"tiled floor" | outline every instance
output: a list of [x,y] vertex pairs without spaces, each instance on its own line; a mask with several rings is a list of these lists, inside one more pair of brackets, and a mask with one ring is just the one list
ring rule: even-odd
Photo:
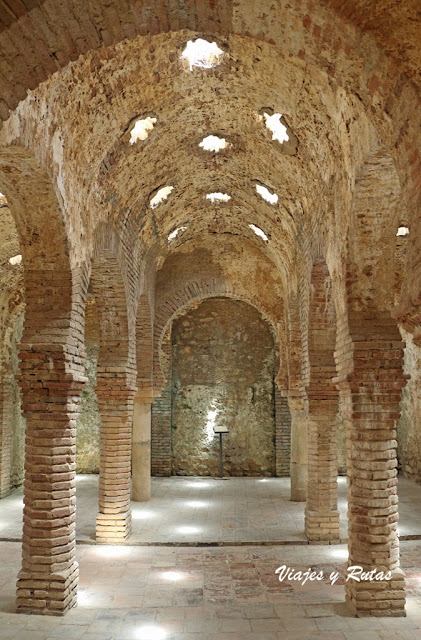
[[[290,502],[290,482],[288,478],[234,478],[224,479],[173,477],[171,478],[152,478],[152,499],[147,503],[132,503],[133,529],[129,544],[163,544],[208,542],[217,543],[239,543],[280,542],[305,543],[304,528],[304,503]],[[94,540],[98,490],[98,476],[80,474],[77,478],[77,540],[87,542]],[[421,486],[405,479],[399,479],[400,536],[402,540],[409,536],[421,536]],[[0,501],[0,539],[21,539],[22,519],[22,489]],[[338,501],[341,518],[341,536],[344,541],[347,535],[346,498],[346,478],[339,478],[338,489]]]
[[[357,619],[350,617],[343,604],[344,592],[343,578],[333,585],[329,581],[330,572],[336,569],[341,572],[346,555],[346,546],[301,546],[215,547],[211,548],[134,546],[117,547],[78,545],[77,554],[80,565],[79,605],[62,618],[17,614],[13,613],[15,580],[20,564],[21,547],[19,543],[0,542],[0,640],[57,640],[61,638],[89,640],[376,640],[421,640],[421,541],[402,542],[402,567],[406,572],[408,583],[407,617],[395,619]],[[274,570],[283,564],[305,570],[309,567],[324,571],[325,579],[321,582],[279,582]]]
[[[350,617],[344,606],[344,578],[330,585],[329,574],[336,569],[342,574],[347,554],[346,545],[307,546],[302,532],[304,504],[289,502],[289,479],[232,478],[220,481],[209,478],[153,478],[153,498],[146,504],[133,503],[133,535],[128,545],[110,547],[91,544],[77,544],[77,555],[80,565],[79,605],[63,618],[14,614],[16,574],[20,568],[21,542],[0,541],[0,640],[56,640],[60,638],[91,640],[421,640],[421,541],[401,541],[402,566],[407,575],[408,597],[406,618],[357,619]],[[79,542],[93,543],[97,496],[97,477],[77,476],[77,537]],[[401,536],[421,535],[421,487],[407,480],[399,480]],[[22,491],[17,491],[0,502],[0,538],[21,537]],[[283,564],[300,569],[324,570],[323,582],[280,582],[274,571]],[[346,536],[346,482],[339,479],[339,498],[343,535]],[[217,543],[225,542],[226,546],[200,547],[187,545],[205,541]],[[229,544],[252,542],[265,544],[234,546]],[[271,545],[270,541],[291,543],[287,545]],[[172,546],[152,546],[151,541]]]

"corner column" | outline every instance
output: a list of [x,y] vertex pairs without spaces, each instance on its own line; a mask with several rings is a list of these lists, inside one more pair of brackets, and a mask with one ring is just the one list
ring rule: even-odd
[[151,418],[153,398],[138,394],[134,400],[133,427],[132,462],[132,501],[142,502],[150,500],[151,494]]
[[288,404],[291,415],[291,451],[290,466],[291,488],[291,501],[305,502],[307,493],[307,422],[306,418],[307,414],[307,403],[306,394],[300,391],[289,390],[285,393],[288,399]]

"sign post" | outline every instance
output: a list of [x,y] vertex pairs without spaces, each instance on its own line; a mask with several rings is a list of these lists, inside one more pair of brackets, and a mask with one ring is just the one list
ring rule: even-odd
[[228,433],[228,428],[224,426],[214,426],[214,432],[215,434],[219,434],[219,448],[220,470],[220,478],[223,478],[223,446],[222,437],[224,433]]

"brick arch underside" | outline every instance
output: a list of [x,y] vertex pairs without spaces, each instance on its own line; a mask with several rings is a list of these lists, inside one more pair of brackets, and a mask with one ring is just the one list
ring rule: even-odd
[[[154,350],[153,362],[154,388],[157,394],[161,391],[166,382],[161,363],[161,345],[166,332],[172,321],[179,316],[184,314],[190,307],[207,299],[217,297],[223,297],[240,300],[249,304],[258,310],[262,317],[267,321],[273,332],[277,345],[282,345],[277,327],[279,322],[266,312],[264,306],[260,301],[226,282],[214,279],[195,282],[178,291],[160,307],[156,310],[154,328]],[[280,371],[282,367],[283,353],[280,353]],[[277,379],[281,377],[278,372]],[[282,370],[282,375],[286,375]]]
[[376,310],[381,313],[390,311],[393,305],[393,292],[395,281],[395,264],[396,234],[400,219],[407,219],[406,208],[398,175],[393,160],[384,148],[371,153],[362,166],[356,180],[350,223],[348,247],[349,252],[346,283],[347,289],[347,299],[349,310],[360,311],[365,309]]
[[[307,6],[294,12],[290,6],[283,10],[282,20],[276,18],[282,7],[269,3],[254,10],[229,0],[204,4],[192,0],[173,6],[166,2],[161,3],[158,11],[154,2],[120,0],[114,3],[99,0],[81,12],[80,4],[75,0],[60,4],[54,0],[37,0],[30,2],[5,3],[0,12],[0,50],[6,66],[0,79],[0,116],[7,119],[9,109],[14,109],[25,96],[28,89],[34,89],[50,75],[81,55],[140,36],[187,29],[201,33],[223,34],[234,33],[252,35],[256,38],[279,44],[284,40],[278,24],[283,24],[296,48],[292,55],[306,56],[314,46],[320,51],[320,40],[332,52],[333,56],[319,55],[320,65],[334,75],[335,66],[341,67],[344,59],[354,52],[357,58],[362,36],[356,37],[356,28],[363,33],[366,26],[367,12],[355,10],[351,15],[356,27],[344,22],[350,15],[340,7],[333,11],[325,6],[311,7],[311,16]],[[371,92],[378,85],[377,69],[373,69]],[[371,33],[381,38],[381,29],[377,32],[369,13]],[[298,26],[303,35],[293,38],[291,34],[298,31]],[[341,39],[334,37],[334,33],[341,33]]]
[[[407,109],[411,101],[419,102],[419,93],[411,81],[417,80],[417,74],[411,73],[408,78],[390,54],[394,46],[385,48],[379,24],[370,23],[370,31],[376,39],[366,38],[367,12],[355,10],[350,17],[342,7],[328,8],[325,2],[316,7],[302,7],[280,6],[269,2],[258,9],[231,2],[216,2],[205,6],[193,0],[170,8],[163,2],[158,13],[153,3],[120,1],[112,4],[101,0],[95,3],[95,9],[89,8],[80,15],[80,4],[74,0],[58,6],[55,0],[37,3],[14,3],[0,14],[3,30],[0,34],[0,47],[6,64],[0,79],[0,117],[6,119],[21,100],[25,98],[28,88],[33,89],[55,72],[80,56],[93,52],[98,60],[112,56],[112,50],[106,51],[105,47],[116,47],[126,39],[186,29],[201,34],[238,34],[264,41],[285,49],[285,41],[289,43],[288,55],[303,59],[331,77],[340,79],[340,84],[359,97],[367,109],[387,111],[388,118],[376,118],[376,126],[384,139],[390,138],[390,147],[398,160],[400,175],[404,176],[405,190],[414,224],[414,236],[420,221],[421,192],[419,182],[421,163],[417,140],[411,131],[416,131],[416,111]],[[411,240],[411,275],[405,279],[404,294],[400,311],[401,318],[419,312],[419,290],[421,286],[419,250]],[[375,63],[361,67],[361,51]],[[394,122],[394,131],[390,131],[389,121]],[[333,37],[332,33],[341,33],[340,39]],[[415,120],[408,129],[408,118]],[[395,24],[399,23],[399,15],[395,15]],[[400,65],[406,65],[399,54]]]

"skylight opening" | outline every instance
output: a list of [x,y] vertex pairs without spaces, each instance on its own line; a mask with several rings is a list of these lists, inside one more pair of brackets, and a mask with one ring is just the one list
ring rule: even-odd
[[262,238],[265,242],[268,242],[268,238],[266,234],[258,227],[253,224],[249,224],[249,228],[258,236]]
[[217,46],[216,42],[211,43],[201,38],[199,38],[194,41],[189,40],[183,52],[181,57],[189,62],[190,70],[192,70],[194,66],[207,69],[214,67],[219,63],[224,52]]
[[397,232],[396,235],[398,237],[407,237],[409,234],[409,228],[407,227],[402,226],[400,227],[399,227]]
[[149,116],[143,119],[137,120],[134,126],[131,130],[130,144],[132,145],[140,140],[143,141],[147,139],[149,135],[157,121],[157,118]]
[[272,133],[272,140],[277,140],[281,144],[288,141],[289,137],[286,126],[280,121],[282,114],[280,113],[275,113],[271,115],[265,112],[264,111],[262,118],[264,118],[266,126]]
[[228,147],[228,144],[225,138],[221,138],[217,136],[213,135],[209,135],[202,140],[199,144],[199,147],[205,149],[203,150],[217,153],[222,150]]
[[168,235],[168,241],[170,242],[175,239],[176,239],[179,234],[183,232],[187,229],[187,226],[181,226],[177,228]]
[[217,201],[222,201],[226,202],[230,200],[231,196],[225,193],[218,192],[214,192],[212,193],[206,194],[206,199],[210,200],[213,204]]
[[9,260],[9,263],[14,266],[15,265],[20,265],[22,261],[22,255],[17,255],[13,257],[12,256]]
[[152,209],[156,208],[160,204],[167,199],[171,192],[173,191],[174,187],[172,186],[166,186],[161,188],[160,188],[152,198],[150,201],[150,206]]
[[273,205],[275,205],[278,201],[278,195],[274,192],[269,191],[269,189],[263,185],[257,183],[256,186],[256,190],[263,199],[267,202]]

